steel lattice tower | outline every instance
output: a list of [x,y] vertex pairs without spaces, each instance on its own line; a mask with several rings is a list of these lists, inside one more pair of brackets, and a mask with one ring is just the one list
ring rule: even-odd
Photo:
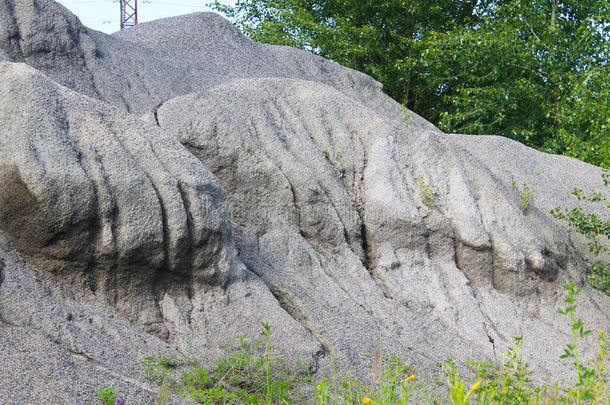
[[137,11],[137,0],[120,0],[121,12],[121,30],[134,26],[138,24]]

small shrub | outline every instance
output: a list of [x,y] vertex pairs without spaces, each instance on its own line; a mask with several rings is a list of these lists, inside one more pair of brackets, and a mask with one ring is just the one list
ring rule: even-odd
[[256,404],[286,403],[294,401],[288,393],[294,387],[294,383],[300,379],[296,376],[284,371],[283,362],[275,354],[275,349],[271,344],[271,331],[268,324],[263,323],[262,340],[250,341],[244,336],[232,339],[222,347],[226,354],[217,359],[214,370],[206,370],[197,361],[189,360],[183,365],[187,368],[180,372],[180,382],[174,378],[175,370],[178,366],[178,360],[174,357],[167,358],[158,356],[144,358],[147,380],[160,386],[160,390],[166,393],[166,399],[173,391],[202,404],[231,404],[235,403]]
[[422,203],[428,207],[431,207],[436,201],[437,190],[433,189],[430,185],[426,183],[422,175],[419,176],[414,179],[420,190],[420,194],[419,195]]
[[520,188],[514,181],[512,184],[512,188],[518,191],[519,195],[519,207],[522,212],[525,212],[530,205],[532,201],[533,197],[533,188],[528,185],[527,183],[523,183]]
[[[578,207],[568,211],[566,208],[557,207],[549,212],[556,218],[562,220],[567,223],[570,228],[581,234],[589,241],[588,244],[590,251],[597,257],[605,257],[610,258],[610,245],[608,242],[610,239],[610,217],[604,220],[592,213],[585,212],[582,208]],[[589,283],[594,287],[610,295],[610,270],[608,265],[599,260],[591,264],[591,273],[589,276]],[[610,214],[610,203],[606,203],[607,197],[603,192],[592,192],[586,193],[581,189],[574,187],[572,194],[577,200],[592,203],[603,203]],[[610,173],[606,169],[602,173],[602,177],[605,187],[608,188],[610,183]]]
[[116,390],[112,387],[99,388],[97,395],[97,399],[104,405],[123,405],[124,403],[123,398],[119,397]]
[[600,346],[600,351],[596,359],[595,367],[586,367],[579,356],[578,342],[592,332],[584,328],[581,318],[575,316],[576,302],[576,298],[581,290],[571,283],[564,286],[568,294],[564,302],[567,304],[565,309],[559,309],[559,313],[566,315],[570,319],[572,342],[567,345],[561,358],[568,359],[572,359],[576,374],[576,385],[568,391],[568,396],[578,404],[584,400],[586,401],[597,400],[605,390],[604,371],[604,362],[606,343],[603,330],[599,332]]

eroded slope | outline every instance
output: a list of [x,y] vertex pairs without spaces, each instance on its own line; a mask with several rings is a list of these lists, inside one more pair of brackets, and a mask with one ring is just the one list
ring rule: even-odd
[[[520,209],[519,195],[480,160],[445,136],[383,115],[326,85],[289,79],[247,79],[226,83],[206,92],[172,99],[157,110],[158,125],[176,134],[177,138],[217,176],[227,193],[233,216],[241,259],[268,284],[286,308],[327,347],[353,361],[364,352],[372,353],[379,344],[398,353],[414,352],[440,360],[447,356],[463,359],[491,354],[488,334],[505,349],[513,336],[526,336],[529,359],[547,372],[557,370],[564,323],[554,310],[562,303],[561,285],[569,281],[584,282],[585,265],[564,230],[551,219],[548,208],[534,200],[526,210]],[[596,325],[607,325],[606,298],[592,290],[580,306]],[[596,170],[590,166],[583,172],[579,161],[546,157],[569,167],[566,182],[601,186],[588,176]],[[538,183],[541,190],[554,176],[541,172]],[[519,182],[526,166],[513,170]],[[557,353],[540,350],[550,344]]]
[[[142,382],[141,358],[170,351],[164,344],[209,361],[219,353],[218,343],[243,333],[256,335],[263,320],[284,332],[276,344],[288,349],[292,365],[303,362],[315,369],[321,345],[282,309],[264,283],[236,258],[230,221],[221,187],[209,170],[171,136],[120,111],[60,86],[28,65],[0,62],[0,97],[11,102],[0,105],[0,260],[3,264],[0,291],[0,316],[3,346],[29,332],[33,338],[24,343],[39,350],[49,343],[60,356],[52,361],[65,362],[75,356],[81,364],[58,376],[58,392],[28,389],[26,385],[15,386],[34,363],[20,360],[19,350],[6,350],[3,371],[14,377],[0,379],[1,392],[28,390],[27,401],[47,401],[58,396],[80,403],[87,394],[92,401],[95,391],[89,391],[97,377],[100,384],[110,379],[143,392],[129,402],[144,401],[150,387]],[[81,384],[71,384],[74,372],[82,367]],[[57,366],[43,362],[43,371]]]
[[[360,73],[298,50],[253,43],[218,15],[201,13],[148,23],[110,36],[83,27],[75,16],[51,0],[0,0],[0,61],[0,114],[0,344],[3,364],[0,390],[6,398],[35,403],[92,401],[97,387],[118,384],[127,388],[131,403],[145,403],[152,388],[144,383],[140,361],[144,355],[177,352],[211,361],[218,353],[218,342],[243,333],[256,336],[262,320],[271,324],[275,344],[283,348],[292,367],[303,361],[311,372],[327,372],[332,350],[339,365],[363,371],[377,348],[404,357],[408,363],[426,370],[449,355],[457,360],[492,358],[491,337],[501,352],[514,336],[525,336],[525,353],[538,375],[566,375],[558,357],[568,338],[566,320],[555,313],[563,298],[563,282],[585,283],[585,247],[547,214],[555,205],[572,206],[571,187],[601,190],[600,169],[572,159],[543,154],[502,138],[447,135],[384,95],[380,84]],[[587,325],[608,328],[608,297],[585,287],[577,309]],[[532,185],[533,195],[529,206],[523,210],[511,183]],[[53,378],[56,392],[38,379]],[[21,383],[29,374],[36,389]],[[37,353],[54,352],[47,360]]]

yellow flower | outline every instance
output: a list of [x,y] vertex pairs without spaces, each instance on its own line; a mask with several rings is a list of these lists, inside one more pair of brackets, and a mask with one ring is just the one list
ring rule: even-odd
[[411,380],[415,379],[415,376],[413,375],[411,375],[405,379],[405,382],[411,381]]
[[467,397],[478,388],[481,383],[481,380],[477,380],[472,386],[469,391],[466,397]]
[[371,399],[367,397],[363,397],[362,401],[364,404],[368,404],[371,403]]

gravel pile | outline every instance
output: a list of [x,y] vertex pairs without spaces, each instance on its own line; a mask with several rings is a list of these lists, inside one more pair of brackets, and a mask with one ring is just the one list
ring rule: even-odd
[[[195,357],[209,365],[222,353],[218,343],[242,334],[257,337],[261,322],[270,323],[273,341],[293,369],[305,366],[311,374],[328,375],[332,362],[366,376],[376,349],[402,357],[422,375],[437,373],[436,364],[446,358],[492,360],[491,336],[499,353],[510,346],[512,336],[525,336],[523,350],[537,377],[565,378],[567,365],[559,360],[570,329],[556,310],[563,303],[565,282],[586,283],[587,242],[565,230],[548,212],[557,206],[575,207],[571,189],[602,190],[601,170],[578,160],[540,153],[508,139],[446,134],[384,95],[380,84],[367,76],[299,50],[253,43],[217,14],[199,13],[147,23],[109,36],[86,28],[67,9],[51,0],[0,0],[0,363],[0,396],[8,403],[95,403],[96,390],[113,385],[131,405],[152,402],[158,389],[146,381],[141,359],[149,355]],[[585,286],[577,308],[587,327],[608,329],[609,298]],[[531,192],[524,207],[522,193],[511,185],[528,185]],[[189,403],[177,396],[172,403]]]

